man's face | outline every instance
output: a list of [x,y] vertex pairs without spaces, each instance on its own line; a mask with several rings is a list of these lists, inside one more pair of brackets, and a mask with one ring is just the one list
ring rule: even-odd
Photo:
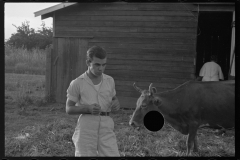
[[92,74],[93,74],[98,77],[99,76],[101,76],[104,71],[106,66],[107,58],[103,59],[98,59],[100,58],[93,57],[92,61],[88,62],[87,63],[88,66]]

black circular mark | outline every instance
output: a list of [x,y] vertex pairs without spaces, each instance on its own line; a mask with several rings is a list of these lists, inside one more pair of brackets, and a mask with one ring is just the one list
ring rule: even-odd
[[163,127],[164,123],[164,118],[162,114],[160,112],[156,111],[151,111],[147,113],[144,117],[144,126],[150,131],[154,132],[158,131]]

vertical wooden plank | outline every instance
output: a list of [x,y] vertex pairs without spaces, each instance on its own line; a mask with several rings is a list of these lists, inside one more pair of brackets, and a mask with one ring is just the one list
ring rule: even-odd
[[57,76],[57,65],[56,65],[58,58],[58,38],[53,38],[53,52],[52,52],[53,54],[51,56],[51,83],[50,81],[51,85],[50,89],[51,93],[50,93],[53,97],[55,101],[56,99],[56,92]]
[[76,66],[78,62],[77,63],[78,50],[79,46],[78,45],[78,38],[69,38],[69,44],[68,42],[66,48],[68,48],[68,50],[65,55],[64,57],[65,61],[64,60],[66,70],[65,71],[67,72],[64,72],[63,84],[61,85],[63,86],[61,94],[61,99],[64,104],[66,101],[66,94],[67,88],[68,88],[71,81],[77,77],[75,74]]
[[76,59],[76,56],[78,52],[78,38],[70,38],[70,53],[69,57],[70,55],[69,60],[70,60],[69,65],[69,75],[67,81],[65,82],[67,86],[68,85],[69,85],[72,79],[73,80],[75,77],[75,73],[74,73],[76,66],[75,60],[73,59]]
[[70,50],[71,57],[70,60],[70,69],[71,67],[70,71],[71,73],[69,77],[68,81],[69,85],[71,81],[72,80],[78,77],[80,75],[76,75],[76,70],[78,70],[78,65],[79,61],[78,63],[79,46],[79,38],[71,38],[72,40],[71,39]]
[[51,47],[50,51],[47,52],[46,57],[46,68],[45,83],[45,97],[50,97],[51,93],[51,57],[53,53],[53,49]]
[[56,33],[55,35],[56,27],[55,29],[56,16],[54,11],[53,16],[53,37],[55,37]]
[[[56,101],[59,102],[61,101],[61,95],[63,79],[63,72],[64,66],[63,68],[64,63],[64,56],[63,58],[65,47],[65,38],[58,38],[58,60],[56,65],[57,67],[57,79],[56,84],[57,82],[56,87],[57,85],[56,90]],[[67,59],[65,60],[66,62],[67,60]]]
[[195,16],[197,20],[196,24],[197,22],[197,26],[195,32],[196,37],[195,38],[193,41],[195,42],[194,45],[195,50],[193,51],[194,57],[192,58],[194,58],[193,62],[194,60],[193,64],[194,62],[193,66],[194,70],[194,74],[191,75],[193,75],[192,78],[193,79],[195,79],[199,76],[195,74],[197,73],[196,72],[197,68],[196,70],[197,65],[196,67],[197,57],[197,38],[198,34],[197,36],[198,32],[197,29],[198,31],[198,22],[199,24],[198,20],[199,14],[195,14]]
[[78,76],[84,73],[87,69],[86,60],[86,56],[88,48],[88,41],[85,39],[79,39],[79,45],[78,43],[79,49],[78,49],[79,51],[78,52],[76,69],[75,74],[76,72],[76,76]]
[[73,67],[72,60],[74,52],[72,52],[72,50],[74,51],[74,45],[73,43],[75,38],[66,38],[64,42],[64,49],[62,62],[62,66],[61,89],[59,93],[60,95],[60,101],[61,103],[65,103],[66,101],[66,91],[69,85],[69,79],[71,79],[72,69]]

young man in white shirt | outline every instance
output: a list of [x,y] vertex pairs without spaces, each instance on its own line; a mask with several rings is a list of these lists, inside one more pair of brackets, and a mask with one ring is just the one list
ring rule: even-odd
[[221,68],[217,63],[217,57],[216,55],[212,55],[211,58],[211,62],[208,62],[203,65],[200,71],[199,76],[201,76],[197,79],[204,81],[215,81],[224,80],[223,74]]
[[102,48],[98,46],[92,46],[87,52],[87,58],[86,63],[89,69],[84,73],[71,82],[69,87],[67,91],[66,112],[71,115],[80,115],[78,119],[77,125],[72,139],[74,143],[75,147],[75,156],[120,156],[119,153],[115,134],[113,130],[114,128],[114,124],[113,120],[109,115],[110,111],[115,111],[119,110],[120,106],[119,102],[116,96],[115,83],[113,78],[103,73],[105,69],[107,61],[107,55],[106,51]]

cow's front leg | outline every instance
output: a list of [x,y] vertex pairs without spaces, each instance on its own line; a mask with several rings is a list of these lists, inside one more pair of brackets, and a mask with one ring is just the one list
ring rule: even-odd
[[195,149],[195,145],[197,148],[197,143],[195,144],[196,141],[195,136],[196,138],[197,128],[199,128],[194,125],[193,125],[189,127],[189,134],[187,140],[187,156],[188,156],[193,148],[194,147]]
[[194,152],[198,152],[198,146],[197,137],[197,133],[194,140],[194,146],[193,150]]
[[192,138],[193,140],[192,135],[191,136],[189,132],[189,135],[188,135],[186,143],[187,147],[187,154],[185,155],[189,156],[192,149],[194,145],[194,140],[193,142]]

